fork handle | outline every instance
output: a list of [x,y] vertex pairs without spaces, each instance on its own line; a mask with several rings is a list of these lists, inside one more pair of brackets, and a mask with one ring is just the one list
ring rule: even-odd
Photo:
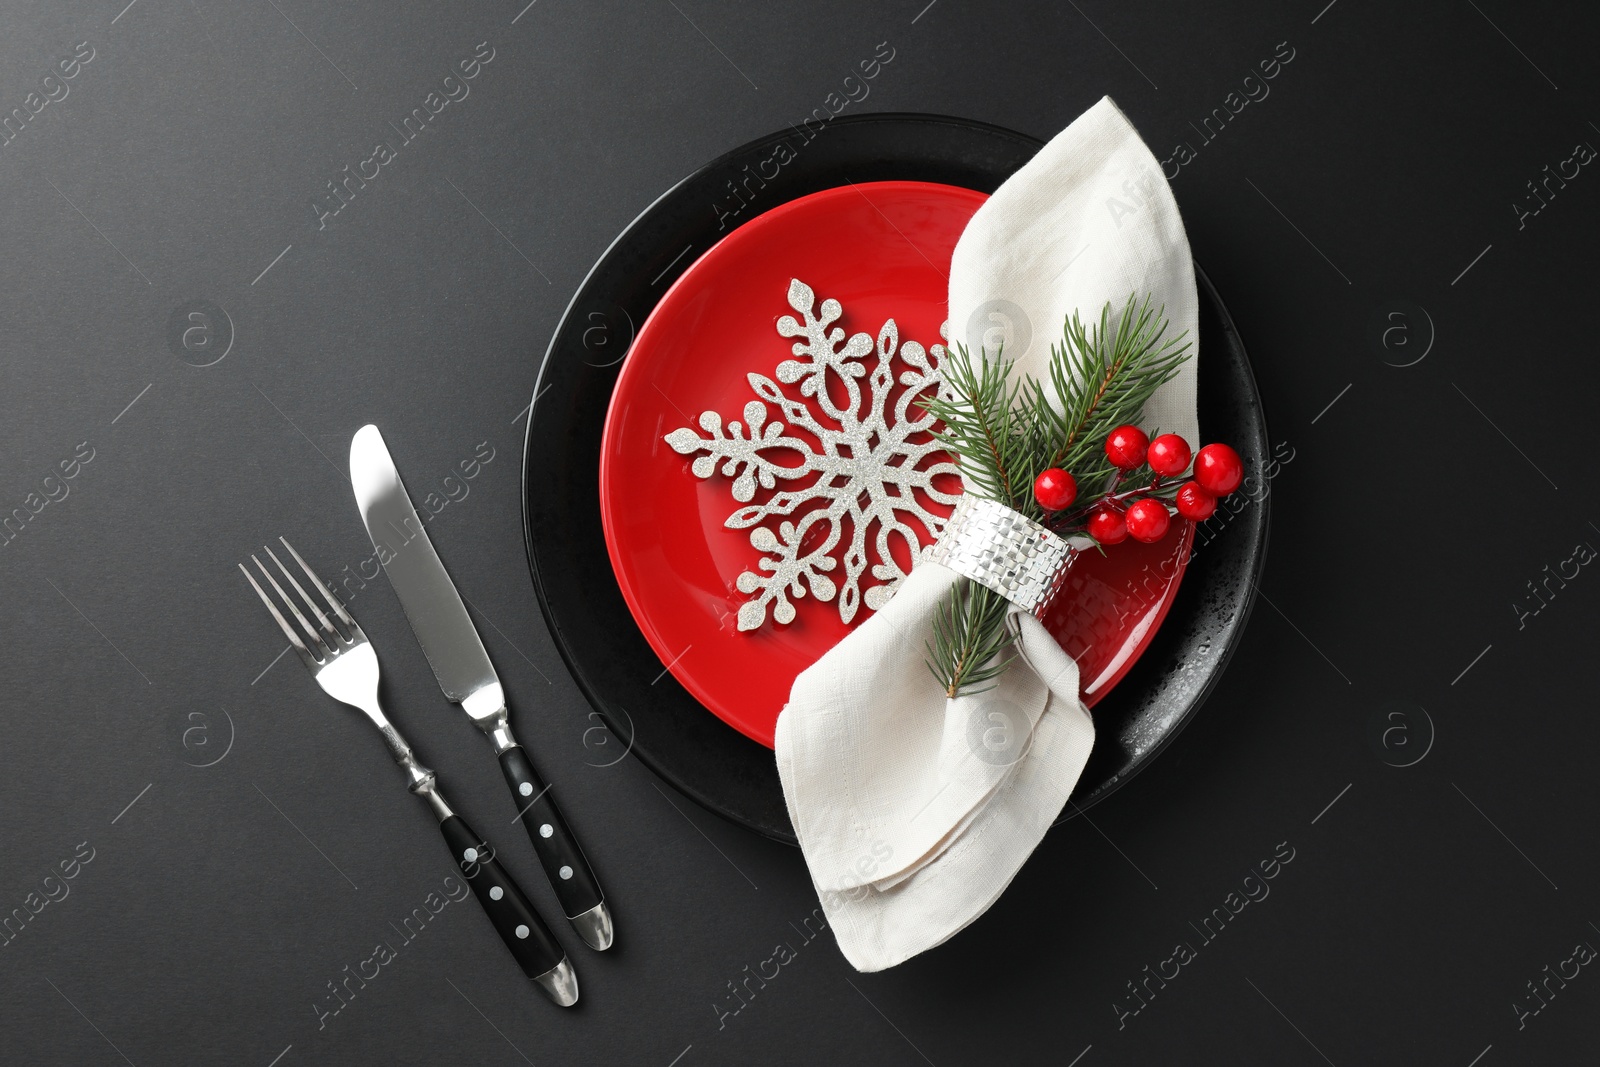
[[541,780],[524,749],[516,744],[500,753],[499,760],[518,807],[520,820],[526,828],[541,864],[567,917],[572,919],[594,910],[604,903],[604,894],[575,837],[567,825],[548,785]]
[[538,981],[566,963],[566,954],[511,876],[497,860],[493,847],[457,815],[452,814],[440,822],[441,832],[454,858],[492,924],[526,975]]

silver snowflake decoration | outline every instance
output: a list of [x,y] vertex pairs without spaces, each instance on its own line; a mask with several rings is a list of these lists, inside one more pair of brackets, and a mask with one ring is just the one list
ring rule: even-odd
[[[747,380],[758,398],[744,406],[744,422],[724,422],[716,411],[704,411],[698,419],[704,438],[688,427],[675,430],[664,438],[678,454],[699,454],[690,468],[696,477],[728,476],[735,501],[749,503],[759,487],[772,491],[781,483],[804,483],[734,512],[724,522],[728,529],[750,529],[750,543],[763,554],[755,569],[739,575],[737,590],[752,597],[737,612],[740,631],[756,630],[766,619],[770,604],[775,621],[785,625],[795,618],[794,600],[811,594],[824,603],[837,597],[841,620],[851,622],[863,601],[873,610],[883,607],[906,575],[890,553],[891,535],[901,535],[917,559],[923,550],[913,519],[935,540],[945,520],[926,508],[927,501],[953,506],[960,496],[935,489],[935,476],[960,474],[952,460],[928,461],[942,452],[928,434],[936,420],[910,405],[942,384],[939,368],[946,349],[935,343],[930,352],[914,340],[900,344],[894,319],[885,321],[875,343],[865,331],[848,336],[834,324],[844,312],[836,299],[824,300],[817,314],[813,289],[797,279],[790,282],[787,300],[802,320],[786,314],[776,322],[779,334],[795,338],[793,358],[777,365],[777,381],[797,388],[803,400],[792,398],[769,377],[750,372]],[[833,553],[848,535],[842,584],[829,577],[839,564]],[[868,535],[875,549],[869,570],[877,582],[862,589],[861,578],[869,568]],[[892,365],[897,357],[904,368],[897,378],[903,388],[888,411],[897,379]],[[768,404],[778,410],[771,422]]]

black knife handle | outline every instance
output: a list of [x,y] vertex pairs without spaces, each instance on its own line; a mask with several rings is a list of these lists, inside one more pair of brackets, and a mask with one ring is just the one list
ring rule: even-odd
[[527,976],[534,979],[548,972],[562,962],[566,954],[510,875],[497,860],[493,848],[458,816],[451,815],[440,823],[441,832],[453,856],[491,922]]
[[501,753],[499,760],[520,812],[519,818],[527,829],[539,859],[568,918],[576,917],[603,903],[604,896],[579,844],[564,820],[549,788],[539,777],[522,746],[514,746]]

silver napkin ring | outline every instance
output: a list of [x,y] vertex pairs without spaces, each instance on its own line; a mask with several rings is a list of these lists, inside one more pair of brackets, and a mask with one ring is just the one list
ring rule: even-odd
[[1034,616],[1042,617],[1063,581],[1077,550],[1069,541],[1003,504],[968,494],[961,497],[938,542],[931,549],[927,558],[983,585]]

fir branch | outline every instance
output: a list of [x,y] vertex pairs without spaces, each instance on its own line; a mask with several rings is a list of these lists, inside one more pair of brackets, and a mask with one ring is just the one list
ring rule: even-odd
[[1065,328],[1062,345],[1053,346],[1049,377],[1062,406],[1059,413],[1049,404],[1042,384],[1034,382],[1034,403],[1055,444],[1042,470],[1055,465],[1089,478],[1080,485],[1101,484],[1096,475],[1110,472],[1102,451],[1104,437],[1118,425],[1137,422],[1145,405],[1160,387],[1172,379],[1189,355],[1190,344],[1183,335],[1164,340],[1167,324],[1163,308],[1152,311],[1148,295],[1142,304],[1130,295],[1113,330],[1110,303],[1104,306],[1098,328],[1090,335],[1076,313]]
[[949,698],[985,691],[1010,665],[1016,653],[1001,657],[1011,643],[1011,636],[1006,621],[1010,604],[1001,595],[978,583],[962,577],[936,611],[933,621],[933,636],[926,646],[928,667]]
[[1015,498],[1019,490],[1030,491],[1031,478],[1024,484],[1012,476],[1013,468],[1026,452],[1018,423],[1021,386],[1007,381],[1010,364],[999,350],[992,359],[986,350],[981,349],[975,362],[965,347],[958,344],[941,369],[948,390],[922,400],[924,410],[944,425],[935,435],[945,448],[968,461],[963,467],[963,479],[984,497],[1004,501]]

